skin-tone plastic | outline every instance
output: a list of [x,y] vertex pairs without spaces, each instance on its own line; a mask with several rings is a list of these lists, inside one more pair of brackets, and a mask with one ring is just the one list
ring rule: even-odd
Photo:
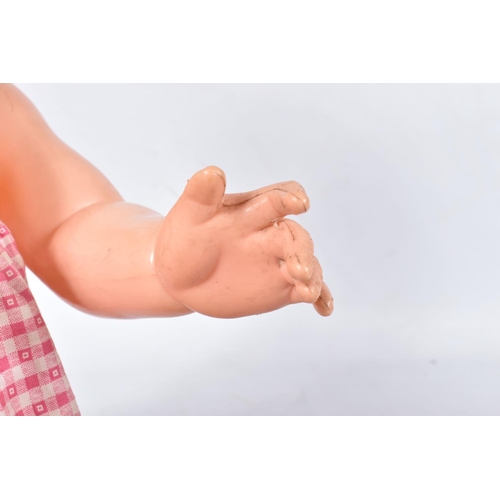
[[322,277],[322,269],[314,254],[312,238],[303,227],[285,216],[304,213],[309,207],[309,199],[303,188],[296,182],[284,182],[246,193],[225,195],[226,178],[222,169],[211,166],[193,175],[180,198],[166,216],[142,206],[126,202],[101,172],[60,140],[51,130],[31,102],[14,85],[0,84],[0,218],[10,229],[27,266],[59,296],[78,309],[99,316],[125,318],[178,316],[195,312],[219,318],[231,318],[264,313],[298,302],[312,303],[319,314],[327,316],[333,312],[333,298]]

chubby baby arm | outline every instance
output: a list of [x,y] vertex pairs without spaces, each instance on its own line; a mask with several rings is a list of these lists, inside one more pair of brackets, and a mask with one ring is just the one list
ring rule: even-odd
[[0,87],[0,218],[9,226],[27,264],[50,288],[75,307],[92,314],[111,317],[162,317],[186,314],[195,311],[215,317],[235,317],[266,312],[297,302],[311,302],[321,315],[329,315],[333,308],[332,298],[322,279],[321,268],[313,253],[312,241],[306,231],[295,222],[284,218],[287,214],[298,214],[308,209],[309,202],[303,188],[292,182],[279,184],[245,194],[225,195],[225,174],[217,167],[210,167],[194,175],[179,200],[166,217],[145,207],[126,202],[101,172],[56,137],[35,108],[19,90],[9,84]]
[[327,286],[323,281],[321,267],[314,254],[313,243],[308,233],[296,222],[286,219],[286,215],[304,213],[309,207],[309,200],[303,188],[295,182],[285,182],[242,194],[225,194],[226,179],[222,169],[209,167],[191,177],[179,200],[165,217],[146,208],[124,202],[95,204],[79,211],[61,226],[51,240],[51,253],[58,264],[51,267],[64,275],[68,288],[64,294],[76,305],[90,312],[118,317],[171,316],[188,313],[193,311],[218,318],[232,318],[264,313],[298,302],[311,302],[319,314],[327,316],[333,311],[333,301]]

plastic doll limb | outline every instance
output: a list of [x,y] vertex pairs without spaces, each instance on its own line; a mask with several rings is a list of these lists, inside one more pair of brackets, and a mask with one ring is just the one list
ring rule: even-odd
[[313,247],[308,234],[294,222],[282,218],[289,214],[297,214],[307,210],[309,202],[301,187],[295,183],[285,183],[238,195],[225,195],[225,176],[219,168],[209,168],[194,176],[178,202],[166,217],[147,208],[126,202],[101,172],[56,137],[36,109],[20,91],[11,85],[0,85],[0,217],[10,228],[26,263],[50,288],[74,306],[92,314],[113,317],[175,316],[196,311],[215,316],[228,317],[260,313],[300,301],[313,302],[320,315],[331,313],[331,297],[326,286],[321,283],[321,268],[313,256]]
[[127,317],[172,316],[193,312],[168,295],[160,283],[151,261],[152,239],[165,217],[148,208],[125,202],[109,180],[94,166],[64,143],[55,135],[32,103],[13,85],[0,84],[0,218],[10,229],[26,265],[59,296],[74,306],[89,313],[109,317]]
[[192,176],[183,194],[164,220],[156,244],[154,259],[162,284],[173,297],[194,311],[221,318],[237,317],[268,312],[293,303],[308,302],[314,305],[319,314],[327,316],[333,312],[333,299],[323,279],[321,266],[314,255],[313,243],[307,231],[295,222],[284,217],[290,214],[299,214],[309,209],[309,200],[303,188],[295,182],[280,183],[247,193],[225,195],[226,179],[223,171],[216,167],[209,167]]
[[78,211],[62,224],[50,240],[45,253],[49,258],[42,263],[38,259],[38,271],[53,290],[76,307],[93,314],[118,317],[171,316],[196,312],[217,317],[236,317],[267,312],[296,302],[312,302],[319,313],[327,317],[332,311],[331,295],[322,279],[321,267],[314,256],[311,238],[305,230],[294,221],[283,219],[283,215],[303,213],[309,206],[309,200],[301,186],[293,182],[279,184],[248,193],[224,196],[225,180],[223,172],[215,167],[210,167],[194,175],[183,194],[166,217],[146,208],[122,201],[93,204]]

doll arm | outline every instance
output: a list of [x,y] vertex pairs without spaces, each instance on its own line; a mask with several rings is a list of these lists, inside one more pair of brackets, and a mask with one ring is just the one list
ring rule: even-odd
[[309,207],[309,200],[303,188],[295,182],[280,183],[247,193],[225,194],[226,182],[224,173],[216,167],[205,168],[191,178],[182,195],[166,217],[144,207],[125,202],[116,190],[96,168],[57,138],[28,99],[14,86],[3,84],[0,88],[0,217],[10,228],[26,263],[51,289],[74,306],[92,314],[113,317],[160,317],[187,314],[193,311],[216,317],[238,317],[271,311],[298,302],[311,302],[319,314],[327,317],[333,310],[333,299],[323,279],[321,266],[314,254],[312,240],[303,227],[285,216],[305,212]]
[[74,306],[92,314],[114,317],[174,316],[193,312],[172,297],[160,283],[152,261],[152,253],[156,236],[164,217],[150,209],[126,202],[101,172],[61,141],[50,129],[31,102],[13,85],[1,84],[0,89],[0,219],[7,224],[28,267],[59,295]]

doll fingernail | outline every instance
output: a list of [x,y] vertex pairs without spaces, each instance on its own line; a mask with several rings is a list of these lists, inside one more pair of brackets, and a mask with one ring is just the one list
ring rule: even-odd
[[307,197],[301,196],[299,195],[301,194],[293,193],[288,193],[289,198],[294,200],[300,207],[301,211],[305,212],[309,209]]
[[315,297],[317,292],[317,290],[316,286],[312,285],[313,286],[308,286],[309,289],[312,296]]
[[304,210],[307,211],[310,207],[310,202],[308,196],[304,193],[298,193],[294,195],[300,200],[304,207]]

